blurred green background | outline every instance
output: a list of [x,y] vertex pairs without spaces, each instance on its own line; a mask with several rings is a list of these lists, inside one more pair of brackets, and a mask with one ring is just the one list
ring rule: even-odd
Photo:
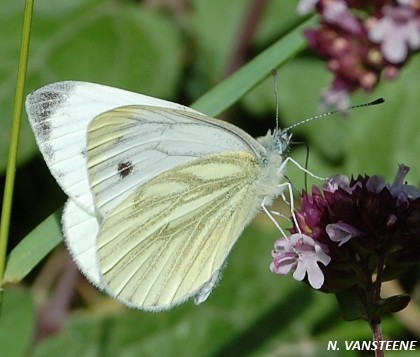
[[[289,277],[279,277],[269,272],[272,245],[279,234],[268,219],[260,215],[244,233],[230,256],[221,282],[206,302],[196,307],[190,302],[165,313],[147,313],[128,309],[98,292],[74,272],[62,244],[43,260],[23,281],[7,286],[0,324],[0,356],[316,356],[360,356],[356,350],[326,351],[328,340],[370,340],[368,325],[362,322],[345,322],[341,319],[334,296],[317,293]],[[304,21],[295,14],[298,1],[192,0],[106,0],[75,0],[64,2],[36,0],[27,86],[27,93],[47,83],[62,80],[82,80],[102,83],[190,105],[229,76],[233,68],[240,67]],[[349,118],[334,116],[299,127],[293,133],[297,141],[305,141],[310,147],[309,169],[322,177],[340,172],[348,175],[383,174],[391,183],[399,162],[412,167],[407,179],[412,184],[419,185],[420,121],[420,60],[417,55],[403,70],[399,78],[392,82],[382,82],[373,93],[358,93],[351,98],[355,105],[383,96],[387,102],[381,106],[354,110]],[[11,233],[11,249],[47,217],[62,206],[65,196],[54,181],[39,154],[25,117],[22,129]],[[278,69],[279,113],[281,128],[318,113],[320,94],[332,79],[323,62],[304,50]],[[4,177],[16,78],[24,0],[0,2],[0,167]],[[257,137],[275,125],[274,81],[269,75],[225,112],[221,116]],[[397,340],[418,340],[420,319],[410,323],[405,315],[387,317],[383,326],[385,338]],[[412,291],[414,315],[419,313],[418,269],[402,285]],[[290,167],[289,178],[300,191],[304,184],[302,172]],[[292,149],[291,156],[302,164],[307,150],[301,145]],[[54,228],[40,234],[44,238],[51,234],[59,241],[58,224],[52,219]],[[386,356],[415,356],[416,352],[389,351]],[[234,55],[240,40],[246,40],[246,53]],[[248,17],[252,4],[254,16]]]

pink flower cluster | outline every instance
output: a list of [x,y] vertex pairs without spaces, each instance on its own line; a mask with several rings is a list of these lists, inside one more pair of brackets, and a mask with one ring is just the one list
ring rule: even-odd
[[334,73],[335,77],[330,88],[323,93],[323,104],[327,106],[333,106],[343,111],[348,107],[349,94],[358,89],[371,90],[377,85],[383,72],[388,80],[394,78],[398,75],[400,69],[408,60],[411,54],[420,50],[420,0],[374,0],[370,1],[350,0],[300,0],[298,7],[298,12],[304,15],[315,9],[321,16],[320,26],[315,29],[308,29],[305,34],[310,47],[320,56],[328,60],[328,68]]

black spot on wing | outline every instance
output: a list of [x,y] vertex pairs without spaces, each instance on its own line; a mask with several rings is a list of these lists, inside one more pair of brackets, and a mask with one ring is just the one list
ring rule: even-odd
[[127,161],[123,162],[119,162],[117,166],[118,172],[121,178],[123,179],[129,175],[133,172],[134,167],[131,161]]

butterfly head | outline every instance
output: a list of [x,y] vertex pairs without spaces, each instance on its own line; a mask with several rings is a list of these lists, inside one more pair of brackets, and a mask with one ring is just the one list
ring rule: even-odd
[[283,130],[275,129],[273,135],[275,145],[275,149],[277,150],[280,155],[285,156],[289,150],[291,141],[292,135],[288,130]]
[[[265,152],[262,156],[262,161],[265,166],[269,166],[273,168],[279,168],[286,157],[289,150],[292,134],[288,130],[284,130],[274,129],[273,131],[269,130],[267,134],[263,137],[257,139],[260,144],[265,148]],[[275,175],[279,174],[277,171]]]
[[273,131],[269,130],[266,135],[266,136],[258,138],[258,140],[265,148],[267,152],[267,156],[270,156],[270,153],[284,158],[289,150],[290,143],[292,135],[288,130],[284,130],[274,129]]

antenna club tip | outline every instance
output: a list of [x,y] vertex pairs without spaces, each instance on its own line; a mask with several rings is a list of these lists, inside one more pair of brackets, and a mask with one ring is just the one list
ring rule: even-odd
[[385,99],[383,98],[379,98],[375,100],[368,104],[373,105],[381,104],[385,102]]
[[[332,111],[320,114],[314,116],[301,121],[282,130],[287,132],[296,127],[313,120],[316,119],[320,119],[330,115],[333,114],[340,112],[341,111],[335,110],[337,111]],[[379,98],[371,102],[357,105],[346,108],[347,110],[349,109],[353,109],[370,106],[381,104],[385,102],[385,98]]]

